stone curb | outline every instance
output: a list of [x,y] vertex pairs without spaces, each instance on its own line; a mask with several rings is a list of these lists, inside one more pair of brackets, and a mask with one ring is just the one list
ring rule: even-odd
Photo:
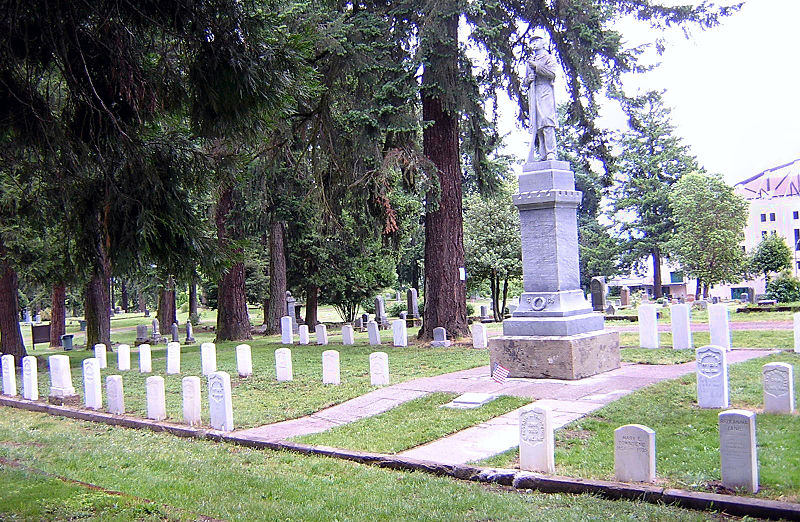
[[547,493],[590,494],[610,500],[637,500],[650,503],[659,503],[702,511],[717,511],[736,516],[749,516],[768,519],[800,520],[800,504],[763,499],[663,488],[655,486],[547,475],[509,469],[497,469],[463,465],[451,465],[393,455],[347,450],[323,446],[315,446],[284,441],[259,441],[211,429],[195,428],[179,424],[87,410],[68,406],[60,406],[8,396],[0,396],[0,405],[31,411],[124,427],[170,433],[174,435],[230,443],[252,448],[290,451],[303,454],[329,457],[396,470],[421,472],[468,481],[497,484],[521,490],[534,490]]

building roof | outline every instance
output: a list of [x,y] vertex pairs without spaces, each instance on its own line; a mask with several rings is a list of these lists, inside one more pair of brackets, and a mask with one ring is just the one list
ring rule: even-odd
[[769,169],[738,183],[734,187],[736,192],[746,199],[768,199],[778,197],[800,196],[800,158],[789,163]]

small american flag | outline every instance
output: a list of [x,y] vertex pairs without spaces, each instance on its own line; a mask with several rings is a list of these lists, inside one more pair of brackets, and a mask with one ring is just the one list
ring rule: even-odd
[[509,374],[509,370],[504,367],[498,363],[499,364],[495,364],[494,369],[492,373],[492,379],[498,383],[503,384],[506,380]]

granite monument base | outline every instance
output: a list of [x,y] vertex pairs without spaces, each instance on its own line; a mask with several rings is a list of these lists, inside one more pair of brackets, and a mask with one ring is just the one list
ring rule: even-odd
[[581,334],[561,336],[503,336],[490,338],[488,344],[491,368],[497,363],[509,370],[509,377],[534,378],[545,378],[575,380],[588,377],[620,367],[619,338],[618,332],[601,330]]

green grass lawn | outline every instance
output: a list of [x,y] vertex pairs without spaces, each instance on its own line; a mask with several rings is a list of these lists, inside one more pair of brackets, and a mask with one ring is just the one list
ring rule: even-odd
[[[625,424],[642,424],[656,430],[657,473],[660,483],[676,487],[699,490],[713,490],[714,482],[720,480],[719,443],[717,416],[720,410],[700,409],[696,406],[696,377],[692,374],[678,379],[659,383],[622,398],[584,418],[556,431],[556,473],[587,478],[613,479],[613,430]],[[797,367],[800,363],[800,354],[782,353],[733,365],[730,369],[730,385],[731,407],[757,411],[757,433],[761,490],[757,496],[795,501],[800,500],[800,416],[759,413],[763,404],[761,369],[767,362],[788,362]],[[483,466],[517,467],[518,449],[482,461]],[[795,390],[800,382],[795,374]]]
[[[0,479],[4,482],[0,502],[0,520],[64,520],[89,519],[140,520],[197,520],[211,518],[230,520],[478,520],[707,520],[710,514],[635,502],[602,500],[586,495],[519,493],[515,491],[424,474],[381,469],[340,460],[263,450],[88,423],[3,407],[0,424]],[[50,475],[19,471],[9,462]]]
[[357,450],[385,453],[397,453],[443,437],[529,404],[530,400],[514,397],[504,396],[478,408],[462,410],[440,407],[456,398],[455,394],[435,393],[405,403],[379,415],[362,419],[352,423],[336,427],[324,432],[295,438],[299,442]]
[[[368,346],[366,334],[356,333],[356,345],[342,347],[340,331],[331,331],[329,346],[292,345],[294,381],[276,382],[274,351],[282,347],[277,336],[263,337],[251,341],[254,375],[243,380],[236,373],[235,350],[236,342],[218,343],[217,348],[217,369],[231,373],[234,422],[237,429],[266,424],[307,415],[363,394],[374,389],[369,379],[369,354],[376,350],[388,352],[391,384],[419,377],[431,376],[488,364],[488,352],[464,347],[434,348],[424,345],[395,348],[390,346],[391,332],[382,331],[383,346]],[[166,375],[166,346],[152,346],[152,374],[139,374],[138,369],[138,348],[131,348],[131,372],[117,371],[117,353],[108,353],[108,368],[101,371],[104,383],[106,375],[122,374],[127,412],[144,417],[146,413],[145,379],[151,375],[161,375],[165,379],[168,420],[182,422],[181,380],[188,375],[201,375],[200,343],[181,347],[181,375]],[[65,353],[70,356],[73,382],[77,393],[83,396],[81,360],[93,356],[93,350],[57,351],[42,348],[31,352],[40,358],[39,383],[40,397],[46,398],[49,391],[49,378],[46,357],[55,353]],[[341,385],[322,385],[322,353],[326,348],[340,351]],[[201,379],[203,390],[203,411],[207,412],[206,379]],[[21,375],[17,372],[18,389],[21,394]]]

